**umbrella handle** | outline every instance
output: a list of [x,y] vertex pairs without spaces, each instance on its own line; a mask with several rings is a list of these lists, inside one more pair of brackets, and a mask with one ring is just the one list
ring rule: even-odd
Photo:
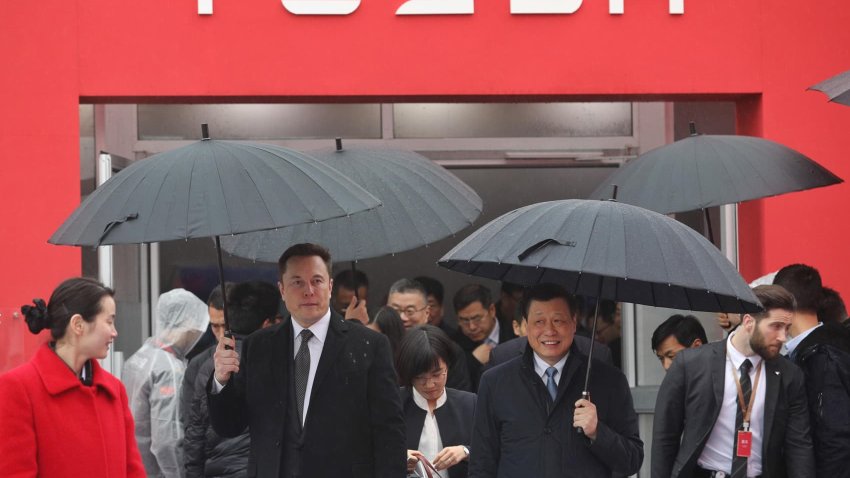
[[[589,392],[586,390],[582,392],[582,399],[584,399],[590,401],[590,396]],[[582,427],[578,426],[580,427],[575,427],[578,434],[584,435],[584,431]]]

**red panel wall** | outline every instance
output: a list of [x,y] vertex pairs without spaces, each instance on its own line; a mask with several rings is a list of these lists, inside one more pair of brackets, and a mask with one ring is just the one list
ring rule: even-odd
[[[685,0],[685,15],[669,16],[666,2],[626,0],[625,15],[609,16],[607,1],[589,0],[573,15],[511,16],[508,0],[477,0],[474,15],[401,17],[393,15],[401,0],[365,0],[352,15],[340,17],[299,17],[288,13],[277,0],[215,0],[215,15],[198,17],[195,2],[103,0],[10,0],[0,5],[0,176],[2,180],[0,262],[3,266],[0,309],[16,307],[35,296],[45,295],[64,277],[79,273],[79,252],[73,248],[50,246],[45,241],[79,200],[78,99],[160,101],[193,98],[208,102],[229,98],[325,99],[331,101],[359,98],[508,99],[536,97],[581,98],[655,98],[708,95],[733,95],[739,98],[739,131],[780,141],[813,157],[843,177],[850,178],[844,139],[850,131],[850,108],[827,103],[819,93],[804,91],[807,86],[850,68],[850,13],[845,0],[826,0],[805,5],[793,0],[715,1]],[[741,207],[741,257],[744,276],[752,278],[796,260],[820,267],[827,282],[850,298],[850,252],[842,245],[850,230],[845,209],[850,193],[844,185],[747,204]]]

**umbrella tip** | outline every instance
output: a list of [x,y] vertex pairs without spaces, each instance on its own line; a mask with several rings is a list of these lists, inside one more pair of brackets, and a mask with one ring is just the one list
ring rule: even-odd
[[612,200],[616,201],[617,199],[618,189],[618,185],[614,184],[613,187]]
[[336,137],[335,140],[336,147],[336,151],[342,151],[343,149],[342,142],[342,138],[340,137]]
[[690,135],[692,136],[696,136],[697,134],[696,126],[694,121],[690,121],[689,123]]
[[207,123],[203,123],[201,126],[202,132],[202,141],[206,141],[211,139],[209,133],[209,128]]

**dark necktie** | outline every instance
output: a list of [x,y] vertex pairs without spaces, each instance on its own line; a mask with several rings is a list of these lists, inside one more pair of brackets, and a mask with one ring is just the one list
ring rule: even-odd
[[[747,458],[737,456],[737,451],[738,431],[743,430],[744,412],[739,404],[737,407],[736,418],[733,451],[734,449],[731,478],[747,478]],[[749,373],[752,368],[752,364],[749,359],[745,359],[740,368],[740,383],[743,395],[744,402],[744,406],[748,406],[751,396],[752,390],[752,386]]]
[[298,417],[303,425],[304,409],[304,404],[310,368],[310,355],[308,343],[314,334],[308,329],[303,329],[300,333],[301,343],[298,351],[295,357],[295,376],[296,398]]
[[557,395],[557,385],[555,382],[554,377],[559,371],[554,367],[550,367],[546,369],[545,373],[547,376],[547,382],[546,386],[549,393],[553,401],[554,401]]

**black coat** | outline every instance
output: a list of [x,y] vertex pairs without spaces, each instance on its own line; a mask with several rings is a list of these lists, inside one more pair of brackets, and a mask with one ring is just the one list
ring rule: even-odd
[[799,343],[794,352],[794,361],[804,371],[812,437],[815,453],[818,478],[850,478],[850,332],[840,324],[824,324],[813,331]]
[[[691,477],[704,447],[718,418],[722,404],[727,364],[725,340],[693,349],[682,350],[676,357],[666,375],[659,390],[654,416],[651,473],[652,478]],[[765,397],[762,450],[762,476],[773,478],[801,478],[814,477],[815,466],[810,434],[803,373],[783,356],[765,361],[766,392]]]
[[614,473],[630,475],[638,471],[643,460],[643,443],[639,437],[638,420],[626,378],[619,370],[598,361],[594,363],[589,390],[598,415],[597,438],[592,442],[573,428],[574,404],[581,396],[584,383],[587,358],[573,347],[565,364],[559,384],[556,399],[552,401],[541,378],[534,369],[532,348],[528,347],[520,359],[509,361],[485,372],[482,377],[477,401],[469,476],[476,478],[516,478],[611,477]]
[[[186,432],[183,440],[184,458],[184,466],[187,478],[220,478],[224,477],[239,478],[246,476],[250,450],[250,437],[247,430],[235,437],[227,438],[221,437],[213,430],[210,420],[208,402],[205,387],[214,371],[214,363],[212,354],[205,351],[192,360],[202,359],[201,365],[196,368],[196,381],[193,388],[194,394],[190,402],[186,418]],[[242,337],[237,337],[237,350],[241,350]]]
[[[211,418],[214,429],[222,436],[239,435],[247,424],[252,437],[248,476],[275,478],[283,476],[298,476],[306,478],[398,478],[406,474],[406,455],[403,417],[389,343],[386,337],[367,328],[346,323],[342,317],[332,312],[327,336],[318,365],[304,427],[294,418],[293,333],[291,319],[253,333],[244,341],[239,371],[218,394],[208,394]],[[284,440],[284,435],[292,436],[297,429],[296,440]]]
[[[473,341],[466,336],[459,327],[451,337],[454,342],[458,344],[464,355],[467,367],[472,391],[477,391],[481,375],[484,369],[484,365],[475,358],[473,354],[474,350],[483,343],[483,341],[477,342]],[[506,328],[500,325],[499,334],[499,344],[507,342],[515,337],[512,328]]]
[[[435,414],[440,433],[441,441],[444,447],[460,445],[466,446],[471,451],[471,439],[476,395],[468,392],[446,388],[446,401],[444,405],[436,409]],[[401,388],[401,397],[406,429],[406,445],[408,449],[418,450],[419,442],[427,413],[415,403],[412,392],[409,388]],[[463,461],[449,469],[449,478],[466,478],[468,473],[468,461]],[[435,457],[425,457],[431,460]]]

